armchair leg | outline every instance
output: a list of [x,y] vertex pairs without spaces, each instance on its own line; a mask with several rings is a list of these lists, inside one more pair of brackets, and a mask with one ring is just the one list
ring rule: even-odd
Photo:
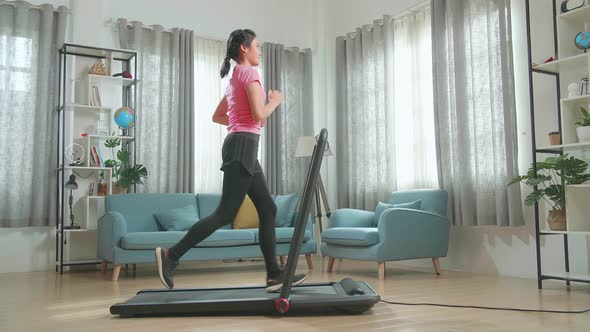
[[306,260],[308,265],[308,269],[310,270],[314,270],[313,269],[312,257],[311,254],[305,254]]
[[103,274],[106,273],[108,265],[108,262],[106,260],[102,260],[101,265],[101,271]]
[[118,280],[122,265],[118,264],[120,265],[115,265],[112,276],[112,281],[116,281]]
[[440,267],[439,257],[433,257],[432,259],[436,274],[439,275],[440,275],[441,272]]
[[329,257],[328,265],[327,270],[328,272],[332,272],[335,259],[334,257]]
[[280,265],[282,266],[285,265],[285,256],[279,256]]
[[383,280],[385,277],[385,263],[383,260],[382,262],[378,262],[378,276],[380,280]]

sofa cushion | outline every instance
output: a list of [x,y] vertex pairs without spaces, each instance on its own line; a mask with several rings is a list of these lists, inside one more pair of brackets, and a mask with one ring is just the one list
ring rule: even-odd
[[[294,228],[292,227],[285,227],[283,228],[275,228],[276,243],[291,243],[293,238]],[[244,229],[250,232],[254,235],[256,244],[260,242],[259,230],[254,228],[250,229]],[[311,232],[306,229],[304,236],[303,242],[308,242],[311,238]]]
[[373,222],[373,226],[377,227],[381,215],[386,209],[393,208],[400,208],[415,209],[420,210],[421,208],[422,201],[421,200],[417,200],[415,201],[407,203],[391,204],[390,204],[379,202],[378,203],[376,207]]
[[153,214],[162,229],[168,231],[185,231],[191,228],[194,223],[199,220],[197,213],[196,208],[194,204],[185,206],[185,207],[159,211]]
[[124,218],[126,222],[127,232],[144,232],[157,231],[161,230],[153,214],[160,211],[184,207],[188,205],[196,205],[196,199],[194,194],[186,193],[130,193],[132,194],[110,195],[106,196],[105,201],[105,212],[115,211],[120,213]]
[[233,228],[238,229],[257,228],[259,224],[259,219],[257,211],[250,197],[247,194],[233,222]]
[[[175,245],[186,233],[186,231],[167,231],[165,232],[139,232],[129,233],[124,236],[122,240],[122,248],[131,250],[138,249],[154,249],[159,246],[164,247],[169,247]],[[247,245],[255,244],[255,238],[253,233],[246,230],[226,230],[222,229],[216,231],[195,247],[221,247]]]
[[374,227],[363,228],[359,227],[341,227],[337,228],[332,228],[325,231],[321,234],[321,238],[322,242],[330,244],[350,246],[356,246],[363,247],[375,245],[379,242],[378,228]]
[[296,208],[298,197],[298,193],[294,193],[287,195],[277,195],[274,199],[275,204],[277,207],[277,215],[275,221],[275,225],[278,227],[288,227],[293,225],[293,220]]

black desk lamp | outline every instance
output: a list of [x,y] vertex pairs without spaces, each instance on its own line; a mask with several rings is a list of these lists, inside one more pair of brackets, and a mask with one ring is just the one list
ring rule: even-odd
[[66,225],[62,228],[67,229],[80,229],[80,226],[74,223],[74,217],[72,208],[73,200],[73,190],[74,190],[78,189],[78,185],[75,180],[76,180],[75,175],[71,174],[69,180],[65,185],[65,189],[69,189],[70,191],[69,197],[70,217],[70,221],[71,221],[70,225]]

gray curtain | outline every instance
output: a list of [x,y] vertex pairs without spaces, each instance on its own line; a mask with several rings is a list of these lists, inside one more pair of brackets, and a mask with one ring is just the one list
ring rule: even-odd
[[439,164],[441,187],[449,191],[451,217],[455,225],[490,225],[513,226],[523,225],[521,195],[519,186],[506,187],[507,181],[518,173],[516,119],[511,38],[511,16],[509,0],[433,0],[433,40],[435,80],[435,101],[438,141]]
[[125,19],[118,19],[120,48],[137,50],[138,54],[138,93],[139,99],[137,103],[139,110],[136,122],[137,156],[138,162],[144,164],[148,170],[148,177],[138,189],[142,192],[194,192],[194,37],[193,31],[181,29],[166,31],[159,25],[145,26],[139,22],[129,22]]
[[56,9],[50,5],[35,6],[23,1],[10,2],[0,1],[0,129],[0,188],[0,227],[49,226],[54,215],[56,162],[56,114],[58,79],[58,50],[64,42],[68,11],[63,5]]
[[336,99],[337,136],[336,145],[338,196],[338,207],[373,210],[378,201],[385,201],[392,191],[423,188],[434,188],[438,187],[432,94],[431,21],[429,4],[425,4],[413,9],[410,13],[394,19],[390,15],[358,28],[353,32],[336,39]]
[[286,194],[301,191],[305,178],[307,167],[309,162],[308,158],[295,158],[295,148],[299,137],[313,135],[313,95],[311,51],[309,49],[287,48],[280,44],[264,43],[263,48],[262,68],[263,76],[263,82],[265,90],[280,90],[284,97],[284,101],[267,120],[267,125],[263,128],[262,161],[270,192],[274,194]]

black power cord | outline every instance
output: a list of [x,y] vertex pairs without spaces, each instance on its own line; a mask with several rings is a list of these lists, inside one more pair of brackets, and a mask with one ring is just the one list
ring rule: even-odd
[[590,312],[590,307],[589,309],[581,310],[565,311],[559,310],[548,310],[526,309],[514,308],[492,307],[479,306],[459,305],[442,304],[428,303],[414,303],[396,302],[384,300],[383,299],[379,302],[396,305],[422,306],[436,306],[440,307],[463,308],[479,309],[494,310],[515,311],[524,312],[529,312],[552,313],[575,314],[581,314]]

